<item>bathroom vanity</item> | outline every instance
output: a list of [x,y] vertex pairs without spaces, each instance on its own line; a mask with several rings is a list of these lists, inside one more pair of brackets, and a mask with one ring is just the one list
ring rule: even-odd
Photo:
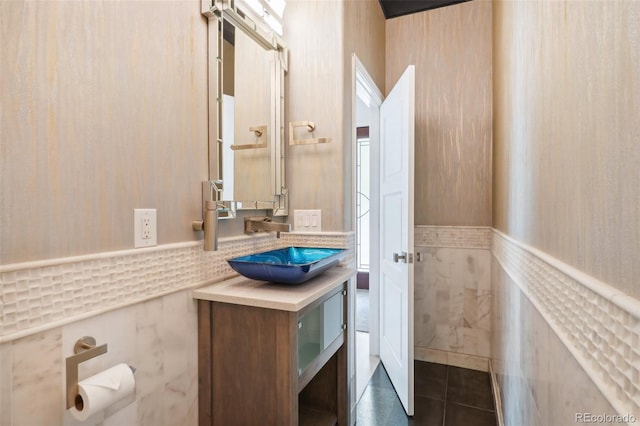
[[195,290],[193,295],[198,301],[199,368],[199,425],[347,425],[349,418],[348,377],[347,373],[348,351],[346,327],[348,315],[347,308],[347,281],[356,274],[354,269],[335,267],[304,283],[295,285],[277,284],[238,277]]

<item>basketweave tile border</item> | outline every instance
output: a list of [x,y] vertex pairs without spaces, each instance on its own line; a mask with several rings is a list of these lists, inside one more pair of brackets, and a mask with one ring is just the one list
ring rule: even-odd
[[492,228],[484,226],[444,226],[416,225],[414,228],[414,246],[449,248],[462,248],[491,249]]
[[640,419],[640,301],[565,264],[538,250],[521,243],[494,229],[492,251],[497,261],[533,304],[607,399],[620,415],[632,415]]
[[[170,244],[149,248],[100,253],[89,255],[6,265],[0,265],[0,343],[9,341],[109,311],[181,290],[198,287],[209,283],[223,280],[236,274],[228,265],[225,259],[291,245],[320,246],[352,249],[354,241],[354,233],[333,233],[295,234],[278,239],[272,233],[220,239],[218,252],[203,252],[201,241]],[[346,261],[354,256],[351,249]]]

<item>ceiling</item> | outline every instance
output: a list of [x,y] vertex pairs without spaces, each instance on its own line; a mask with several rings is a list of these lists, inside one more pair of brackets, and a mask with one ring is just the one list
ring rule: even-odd
[[379,0],[383,12],[386,19],[389,19],[409,14],[446,6],[464,2],[471,0]]

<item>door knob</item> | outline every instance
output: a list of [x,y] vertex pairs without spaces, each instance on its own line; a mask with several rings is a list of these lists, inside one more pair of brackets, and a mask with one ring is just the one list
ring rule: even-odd
[[411,253],[402,252],[401,254],[395,253],[393,255],[393,261],[397,264],[400,260],[404,263],[413,263],[413,254]]
[[394,253],[393,255],[393,259],[394,263],[398,263],[401,259],[405,264],[407,261],[407,254],[406,252],[402,252],[402,254]]

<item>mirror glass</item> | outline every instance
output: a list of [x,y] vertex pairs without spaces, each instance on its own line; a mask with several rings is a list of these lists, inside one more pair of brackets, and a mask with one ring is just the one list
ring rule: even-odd
[[218,91],[222,92],[222,102],[218,112],[221,125],[219,130],[217,176],[213,179],[218,181],[218,200],[226,207],[220,217],[234,217],[234,209],[273,209],[273,215],[287,215],[286,191],[284,181],[283,115],[284,96],[283,85],[286,62],[286,51],[271,33],[271,40],[245,24],[246,20],[239,11],[232,9],[223,9],[218,44],[222,59],[218,75],[219,80]]
[[238,31],[230,24],[225,22],[223,42],[223,156],[221,165],[223,185],[222,200],[247,201],[270,201],[273,195],[271,191],[269,137],[273,130],[270,125],[271,85],[271,63],[273,59],[273,52],[265,50],[242,31]]

